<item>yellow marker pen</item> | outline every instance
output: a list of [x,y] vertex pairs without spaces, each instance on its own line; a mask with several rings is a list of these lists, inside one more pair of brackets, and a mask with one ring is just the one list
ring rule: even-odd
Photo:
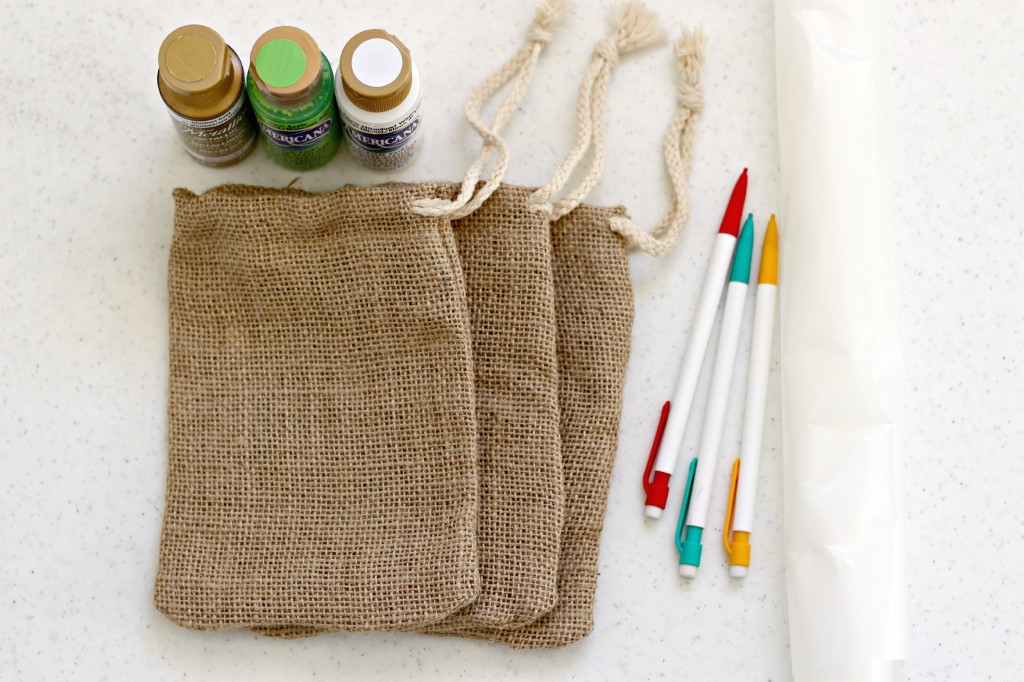
[[770,366],[777,292],[778,233],[775,217],[772,214],[764,237],[756,295],[754,322],[740,455],[734,463],[730,496],[723,536],[725,547],[730,556],[730,576],[738,578],[746,577],[750,559],[750,535],[752,531],[760,455],[766,404],[767,385]]

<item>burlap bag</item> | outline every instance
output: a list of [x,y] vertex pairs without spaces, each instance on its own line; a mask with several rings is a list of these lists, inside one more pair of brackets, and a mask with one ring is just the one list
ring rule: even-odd
[[156,606],[174,622],[193,629],[283,625],[344,630],[422,629],[473,602],[480,590],[477,547],[478,482],[472,357],[465,289],[450,221],[411,214],[409,203],[435,191],[431,185],[392,185],[367,188],[348,187],[326,194],[227,186],[198,195],[176,190],[175,229],[169,264],[170,340],[169,457],[166,507],[155,593]]
[[[464,635],[498,641],[517,648],[566,646],[591,632],[601,532],[617,442],[624,378],[631,345],[633,298],[627,255],[629,249],[638,249],[653,255],[665,254],[676,242],[689,217],[687,182],[691,168],[697,115],[702,106],[701,76],[705,38],[701,31],[684,33],[674,46],[681,73],[677,109],[664,138],[663,152],[675,195],[665,217],[649,232],[642,231],[628,219],[625,209],[579,205],[599,179],[604,166],[603,109],[610,73],[620,54],[657,41],[660,36],[654,15],[635,2],[617,7],[614,32],[596,46],[594,59],[580,89],[577,142],[547,185],[534,191],[527,203],[551,217],[553,286],[555,294],[562,454],[566,489],[566,520],[562,536],[557,605],[550,613],[531,624],[514,630],[479,629],[463,631]],[[588,148],[594,157],[589,171],[577,187],[555,202],[552,197],[562,189]],[[468,284],[477,275],[470,268],[463,269]]]
[[[529,189],[500,184],[509,164],[508,148],[496,132],[517,108],[531,82],[538,59],[552,38],[551,27],[570,11],[568,0],[540,0],[524,46],[485,80],[472,94],[464,107],[470,125],[484,138],[484,147],[451,199],[420,200],[412,209],[423,214],[451,218],[464,273],[473,340],[481,500],[479,526],[481,593],[476,602],[428,631],[437,634],[480,628],[507,629],[529,624],[552,609],[556,602],[561,533],[564,519],[564,484],[559,432],[558,380],[550,234],[546,217],[528,209]],[[484,104],[509,81],[511,85],[490,127],[480,120]],[[478,182],[492,152],[498,158],[486,182]]]

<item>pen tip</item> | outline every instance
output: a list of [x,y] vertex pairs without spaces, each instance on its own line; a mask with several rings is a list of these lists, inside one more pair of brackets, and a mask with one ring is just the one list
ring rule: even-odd
[[733,187],[719,231],[721,233],[728,234],[735,237],[739,234],[747,188],[747,169],[745,168]]
[[778,244],[779,238],[774,213],[769,221],[763,240],[762,252],[760,270],[758,278],[758,284],[778,284]]

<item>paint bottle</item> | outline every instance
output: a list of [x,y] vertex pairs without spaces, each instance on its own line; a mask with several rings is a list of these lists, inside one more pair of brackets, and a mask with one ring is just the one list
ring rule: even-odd
[[207,27],[199,25],[186,25],[171,32],[163,42],[159,50],[157,82],[159,91],[181,140],[191,157],[206,166],[223,167],[238,163],[254,149],[257,132],[251,109],[245,95],[243,67],[236,53],[224,41],[218,33]]
[[351,154],[363,165],[370,169],[392,171],[403,167],[414,159],[422,144],[421,121],[421,91],[419,71],[405,45],[394,36],[380,29],[370,29],[356,35],[348,41],[341,54],[337,77],[342,86],[336,89],[337,102],[345,125],[345,135]]
[[251,53],[251,63],[248,76],[248,92],[267,154],[276,163],[294,170],[310,170],[326,164],[335,155],[341,140],[341,128],[334,99],[334,82],[330,64],[310,35],[298,28],[285,26],[268,30],[256,42]]

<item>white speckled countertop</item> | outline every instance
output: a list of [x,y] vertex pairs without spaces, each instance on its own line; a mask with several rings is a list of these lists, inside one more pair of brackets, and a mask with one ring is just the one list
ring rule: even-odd
[[[716,542],[699,580],[685,585],[676,576],[671,522],[644,525],[640,476],[660,405],[669,393],[713,233],[731,185],[741,167],[751,168],[748,208],[764,219],[777,208],[778,165],[771,2],[650,0],[669,26],[701,22],[709,35],[705,96],[691,185],[694,208],[689,228],[676,251],[660,260],[638,255],[632,260],[637,309],[620,440],[602,548],[594,634],[565,650],[516,652],[484,642],[413,635],[334,635],[280,642],[244,632],[198,633],[176,628],[151,606],[164,490],[167,370],[166,273],[174,186],[202,190],[225,181],[283,186],[297,174],[271,165],[260,150],[234,169],[209,170],[192,163],[178,144],[155,87],[156,51],[167,30],[188,22],[210,24],[243,55],[264,29],[287,22],[308,28],[334,62],[346,38],[365,27],[385,26],[410,46],[424,74],[427,151],[414,166],[392,177],[361,172],[343,152],[324,169],[303,175],[299,186],[312,190],[392,179],[456,179],[478,147],[460,112],[470,88],[518,47],[532,13],[531,3],[414,2],[247,3],[236,14],[215,3],[38,2],[8,7],[0,47],[0,141],[0,539],[0,680],[21,680],[598,679],[790,680],[782,542],[781,464],[777,369],[773,372],[753,571],[742,585],[728,580]],[[1024,80],[1024,11],[1016,1],[897,1],[892,13],[899,259],[906,367],[911,656],[898,675],[905,680],[1024,680],[1024,504],[1024,396],[1023,228],[1012,220],[1024,215],[1020,87]],[[590,201],[626,204],[639,223],[652,224],[668,199],[658,146],[674,100],[674,67],[665,47],[625,57],[612,79],[608,116],[609,168]],[[507,132],[514,161],[507,180],[522,184],[542,183],[568,147],[573,131],[573,99],[592,46],[605,30],[606,4],[583,0],[540,63],[532,90]],[[726,445],[738,443],[740,399],[735,391],[727,423]],[[724,484],[712,500],[716,517],[726,506]]]

